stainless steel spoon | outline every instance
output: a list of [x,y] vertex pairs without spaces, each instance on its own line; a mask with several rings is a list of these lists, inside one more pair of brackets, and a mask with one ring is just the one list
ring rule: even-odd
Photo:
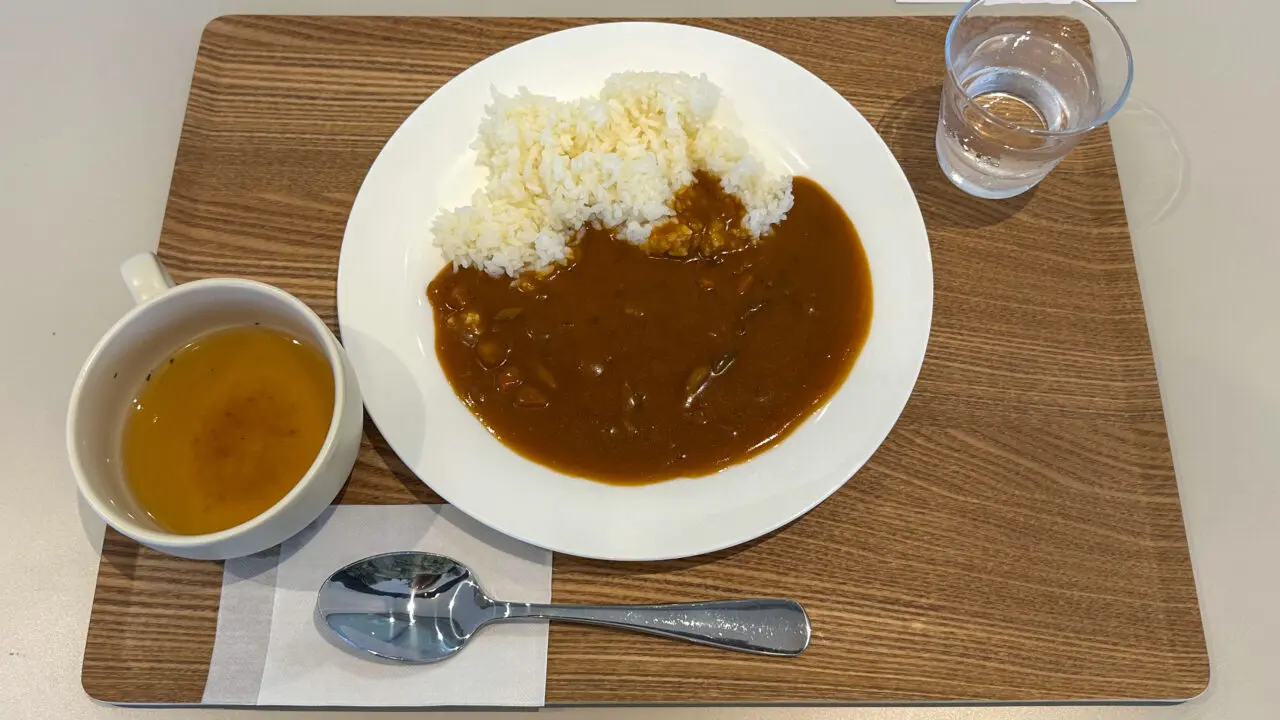
[[396,552],[365,558],[336,571],[320,588],[316,608],[316,624],[353,648],[382,658],[415,663],[434,663],[457,653],[483,626],[496,621],[518,619],[553,619],[635,630],[735,650],[769,655],[796,656],[808,646],[811,625],[803,608],[796,602],[777,599],[755,599],[659,605],[587,606],[549,605],[499,602],[488,598],[467,567],[448,557],[420,552]]

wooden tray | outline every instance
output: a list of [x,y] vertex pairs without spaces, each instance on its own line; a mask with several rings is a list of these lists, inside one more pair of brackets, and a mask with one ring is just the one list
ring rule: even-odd
[[[1199,694],[1208,681],[1208,665],[1160,398],[1109,134],[1096,131],[1035,191],[1005,202],[978,201],[953,188],[937,169],[933,143],[946,21],[938,18],[691,20],[751,40],[793,58],[836,88],[878,128],[901,162],[919,197],[934,250],[936,305],[931,342],[915,394],[886,443],[844,488],[802,519],[758,541],[713,555],[662,563],[618,564],[556,556],[553,600],[572,603],[646,602],[777,594],[804,602],[814,621],[813,647],[795,660],[759,659],[633,634],[553,623],[550,635],[547,703],[862,703],[964,701],[1180,700]],[[222,17],[209,24],[200,46],[158,251],[177,280],[237,275],[273,283],[303,298],[334,327],[336,268],[346,217],[363,177],[386,139],[426,96],[460,71],[496,50],[589,20],[436,18]],[[167,558],[109,531],[105,542],[83,664],[83,687],[96,699],[123,703],[200,703],[219,611],[221,564]],[[341,501],[347,504],[440,501],[397,460],[368,423],[368,438]]]

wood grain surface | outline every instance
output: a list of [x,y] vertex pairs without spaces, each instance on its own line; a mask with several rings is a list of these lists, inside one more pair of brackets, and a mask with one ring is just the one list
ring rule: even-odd
[[[553,625],[549,641],[548,703],[829,703],[967,701],[1173,700],[1197,695],[1207,684],[1208,666],[1160,397],[1109,136],[1096,131],[1038,188],[1011,201],[981,201],[957,191],[938,171],[933,146],[946,21],[938,18],[802,19],[688,20],[752,40],[796,60],[837,89],[875,125],[906,170],[925,215],[934,259],[936,300],[931,342],[915,393],[887,442],[845,487],[805,517],[763,539],[709,556],[662,563],[619,564],[556,556],[553,595],[560,602],[651,602],[781,594],[805,603],[814,623],[812,648],[796,660],[761,659],[603,629]],[[367,169],[387,138],[423,99],[458,72],[498,49],[588,20],[222,17],[208,26],[200,46],[160,241],[160,254],[178,281],[213,276],[250,277],[280,286],[305,300],[335,328],[336,267],[346,216]],[[85,655],[84,686],[91,696],[113,702],[199,703],[216,623],[220,564],[168,559],[109,532],[104,549]],[[394,456],[368,423],[369,437],[342,499],[343,503],[439,502]]]

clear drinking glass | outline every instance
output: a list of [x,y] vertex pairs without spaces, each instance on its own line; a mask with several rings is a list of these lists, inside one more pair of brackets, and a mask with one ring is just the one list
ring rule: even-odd
[[1129,93],[1133,75],[1132,55],[1122,32],[1104,12],[1088,0],[1047,0],[1027,3],[1008,0],[972,0],[953,20],[945,44],[947,76],[944,82],[936,140],[939,163],[949,179],[966,192],[984,198],[1007,198],[1024,192],[1037,184],[1064,158],[1085,133],[1107,122],[1119,109]]

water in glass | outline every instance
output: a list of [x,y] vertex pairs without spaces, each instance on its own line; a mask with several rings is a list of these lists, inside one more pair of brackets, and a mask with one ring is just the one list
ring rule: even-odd
[[[981,14],[983,2],[974,2],[958,16],[947,39],[948,80],[944,83],[936,141],[939,160],[945,175],[967,192],[985,198],[1005,198],[1027,191],[1048,174],[1088,130],[1106,121],[1127,95],[1128,74],[1117,81],[1110,50],[1104,59],[1097,54],[1098,44],[1079,18]],[[1127,52],[1120,37],[1127,72],[1131,73]]]

